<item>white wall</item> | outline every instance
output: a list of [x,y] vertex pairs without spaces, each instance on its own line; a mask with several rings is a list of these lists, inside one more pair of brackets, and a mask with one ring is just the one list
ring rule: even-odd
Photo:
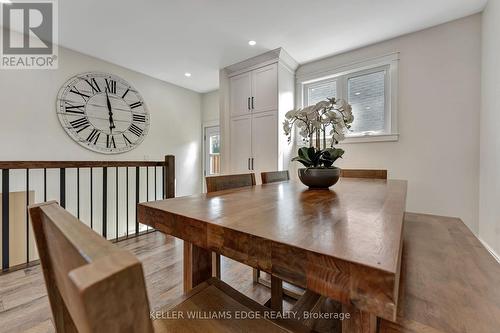
[[[59,48],[59,68],[55,70],[0,70],[0,160],[163,160],[165,155],[172,154],[176,156],[176,194],[180,196],[201,192],[201,95],[197,93],[68,49]],[[139,147],[127,153],[116,155],[103,155],[88,150],[73,141],[62,128],[56,114],[56,97],[61,86],[72,76],[86,71],[102,71],[118,75],[132,84],[141,94],[149,108],[151,123],[149,133]],[[129,169],[128,227],[126,203],[126,169],[120,168],[118,176],[118,217],[115,210],[117,193],[115,168],[108,168],[108,194],[107,227],[108,239],[116,236],[116,221],[118,221],[118,236],[135,229],[135,169]],[[101,232],[103,219],[102,198],[102,170],[97,168],[93,175],[93,212],[90,211],[90,172],[87,168],[80,171],[80,219],[89,226],[92,219],[94,231]],[[139,201],[153,200],[162,196],[161,169],[156,169],[158,174],[155,193],[154,168],[149,168],[149,178],[141,167]],[[22,225],[12,225],[10,232],[10,265],[24,263],[26,229],[23,221]],[[75,169],[67,169],[66,174],[66,209],[77,215],[76,174]],[[32,170],[30,174],[30,189],[35,195],[34,202],[44,201],[43,170]],[[47,200],[59,200],[59,170],[47,170]],[[25,170],[10,170],[10,191],[26,191]],[[30,236],[30,256],[32,260],[37,258],[31,231]],[[146,190],[146,179],[149,179],[148,194]],[[24,222],[24,211],[19,212]],[[141,225],[139,230],[145,230],[146,226]]]
[[498,254],[500,253],[500,209],[499,205],[500,195],[500,135],[498,130],[500,122],[500,45],[499,41],[500,29],[500,1],[489,1],[483,15],[482,64],[482,94],[480,152],[480,203],[479,226],[479,236],[494,251]]
[[219,90],[201,94],[201,105],[202,119],[202,123],[206,125],[207,124],[212,125],[219,122]]
[[[177,169],[177,194],[182,195],[200,192],[201,120],[201,97],[198,93],[182,88],[71,50],[59,48],[59,70],[0,70],[0,102],[1,108],[0,131],[0,160],[162,160],[166,154],[176,155]],[[151,123],[149,134],[139,147],[127,153],[116,155],[103,155],[87,150],[76,143],[63,131],[56,114],[56,99],[58,91],[65,81],[72,76],[87,71],[104,71],[120,76],[132,84],[142,95],[150,111]]]
[[475,15],[436,27],[300,66],[297,72],[297,76],[389,54],[400,51],[399,76],[399,105],[398,112],[400,139],[396,142],[360,143],[342,145],[346,152],[345,157],[338,165],[342,167],[388,169],[390,178],[408,179],[407,211],[459,217],[476,233],[478,228],[479,154],[479,116],[481,73],[481,15]]

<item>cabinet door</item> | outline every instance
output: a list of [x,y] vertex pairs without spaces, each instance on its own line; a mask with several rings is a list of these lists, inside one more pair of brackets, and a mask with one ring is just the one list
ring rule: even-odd
[[278,166],[278,140],[277,111],[268,112],[259,114],[254,114],[252,118],[252,145],[253,169],[256,175],[256,179],[260,179],[260,172],[271,171],[277,170]]
[[253,112],[264,112],[278,109],[278,79],[277,64],[274,64],[252,71],[252,82]]
[[251,112],[250,107],[251,107],[249,98],[251,97],[251,81],[252,73],[248,72],[230,78],[230,104],[231,116],[239,116],[248,114]]
[[231,173],[246,173],[250,172],[250,159],[252,154],[251,147],[252,130],[251,125],[252,125],[251,116],[249,115],[244,117],[232,118],[231,120],[230,133],[231,139],[230,144],[231,156],[230,154]]

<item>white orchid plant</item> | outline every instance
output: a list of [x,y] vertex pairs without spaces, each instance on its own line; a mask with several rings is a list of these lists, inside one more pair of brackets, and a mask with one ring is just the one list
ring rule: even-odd
[[[349,130],[354,119],[352,112],[352,107],[343,99],[329,98],[314,105],[299,109],[290,111],[286,113],[283,125],[284,132],[290,143],[292,139],[292,130],[294,126],[299,130],[299,134],[304,142],[309,144],[309,148],[304,147],[299,150],[299,156],[292,159],[301,163],[307,167],[332,167],[333,163],[344,154],[344,150],[333,147],[345,138],[346,131]],[[331,145],[327,148],[327,136],[331,138]],[[316,147],[313,147],[313,141],[316,141]]]

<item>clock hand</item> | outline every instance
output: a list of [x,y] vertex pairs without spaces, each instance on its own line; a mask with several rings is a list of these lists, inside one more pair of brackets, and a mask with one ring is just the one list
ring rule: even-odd
[[113,114],[111,105],[109,97],[107,90],[106,91],[107,106],[108,110],[109,118],[110,127],[109,125],[110,131],[111,134],[113,128],[115,128],[114,122],[113,119]]

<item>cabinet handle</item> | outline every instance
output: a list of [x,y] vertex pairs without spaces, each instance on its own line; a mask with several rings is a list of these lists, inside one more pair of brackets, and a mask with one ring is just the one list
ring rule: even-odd
[[251,100],[251,108],[254,109],[254,98],[252,95]]
[[250,101],[250,97],[248,97],[248,103],[247,101],[248,105],[248,110],[251,110]]
[[251,170],[250,165],[250,158],[248,158],[248,170]]
[[254,158],[251,158],[251,170],[254,170]]

